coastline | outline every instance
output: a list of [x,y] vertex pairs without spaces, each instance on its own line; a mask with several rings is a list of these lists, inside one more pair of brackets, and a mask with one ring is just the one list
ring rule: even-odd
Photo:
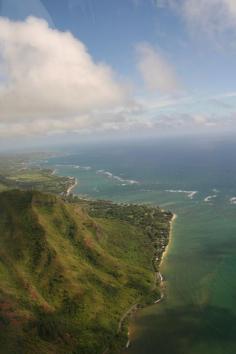
[[[165,295],[162,289],[163,287],[164,279],[162,274],[160,271],[161,266],[168,252],[170,244],[172,238],[173,230],[173,224],[177,217],[177,214],[174,213],[171,220],[170,219],[169,230],[168,243],[163,253],[162,254],[160,262],[158,267],[158,271],[156,272],[155,273],[156,281],[157,283],[159,279],[159,286],[161,291],[160,298],[159,298],[155,301],[154,301],[153,305],[159,304],[164,299]],[[129,348],[131,344],[130,333],[130,329],[128,329],[127,342],[125,348],[126,349],[128,349]],[[129,313],[128,313],[126,317],[128,317]]]
[[173,230],[173,225],[177,217],[177,214],[174,213],[171,220],[170,219],[170,223],[169,236],[168,243],[162,255],[160,264],[159,265],[159,270],[168,252],[172,238]]
[[[141,308],[151,305],[155,305],[159,303],[164,299],[165,295],[162,289],[163,287],[164,279],[160,271],[161,266],[163,261],[166,256],[169,249],[170,244],[172,237],[174,220],[175,221],[178,216],[174,213],[170,213],[173,215],[169,221],[168,236],[168,242],[162,253],[158,263],[156,263],[156,267],[153,262],[156,287],[159,286],[160,290],[160,297],[155,301],[151,303],[146,303],[141,306],[137,303],[133,305],[127,310],[123,314],[121,317],[117,327],[117,335],[120,334],[125,323],[125,321],[128,321],[131,316]],[[78,184],[78,180],[74,176],[74,181],[74,183],[67,188],[66,193],[67,198],[72,191]],[[127,337],[126,335],[127,341],[123,350],[128,349],[131,344],[131,340],[130,336],[131,332],[128,323]],[[102,354],[109,354],[109,348],[106,348]],[[70,180],[73,178],[69,176]],[[123,204],[122,202],[116,204]],[[165,210],[161,209],[163,212]]]
[[[177,216],[177,214],[173,214],[173,216],[171,220],[170,219],[170,223],[169,234],[168,243],[162,255],[160,263],[158,268],[159,268],[156,274],[157,280],[159,277],[159,283],[160,289],[162,289],[164,281],[164,278],[161,272],[160,271],[161,266],[168,252],[170,244],[172,239],[173,227],[174,221],[176,220]],[[161,291],[161,295],[160,298],[155,301],[154,304],[156,304],[160,302],[164,299],[164,295],[165,296],[163,291]]]
[[66,191],[66,196],[69,196],[73,189],[77,186],[78,182],[79,181],[75,178],[74,182],[71,186],[70,185]]

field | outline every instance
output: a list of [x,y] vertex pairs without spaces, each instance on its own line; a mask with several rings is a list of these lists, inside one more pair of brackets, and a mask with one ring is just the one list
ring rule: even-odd
[[65,194],[70,187],[76,181],[67,177],[63,177],[55,175],[53,170],[49,169],[42,169],[39,164],[33,164],[32,161],[49,156],[44,154],[33,154],[25,155],[21,154],[19,155],[2,155],[0,158],[0,192],[7,189],[11,189],[36,190],[52,193],[59,194]]

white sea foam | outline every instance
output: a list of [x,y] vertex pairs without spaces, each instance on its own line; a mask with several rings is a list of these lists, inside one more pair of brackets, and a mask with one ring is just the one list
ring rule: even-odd
[[188,195],[189,198],[192,199],[193,199],[196,194],[197,194],[197,191],[191,191]]
[[92,167],[88,166],[73,165],[72,165],[75,169],[79,169],[84,171],[88,171],[92,169]]
[[214,194],[215,195],[210,195],[205,198],[204,201],[205,202],[212,202],[210,201],[218,196]]
[[72,164],[68,164],[64,163],[66,164],[56,164],[55,167],[71,168],[78,169],[82,170],[87,171],[91,170],[93,168],[90,166],[83,166]]
[[230,197],[230,203],[232,204],[236,204],[236,197],[232,197],[231,199]]
[[96,172],[97,174],[101,174],[111,179],[113,179],[121,183],[122,186],[137,184],[139,184],[139,182],[135,180],[127,179],[125,179],[119,176],[113,175],[111,172],[103,170],[97,170]]
[[168,190],[165,190],[165,192],[174,193],[181,193],[186,194],[188,198],[193,199],[194,197],[198,192],[199,191],[193,191],[181,190],[177,190],[172,189]]

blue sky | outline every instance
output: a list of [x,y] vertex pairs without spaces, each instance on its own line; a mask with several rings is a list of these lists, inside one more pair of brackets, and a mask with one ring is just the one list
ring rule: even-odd
[[[52,108],[55,104],[55,97],[52,97],[52,104],[46,108],[43,102],[38,104],[38,112],[43,111],[40,116],[25,106],[19,117],[11,109],[8,121],[2,121],[2,132],[6,132],[9,121],[14,131],[20,130],[22,134],[36,134],[38,129],[32,129],[37,117],[42,120],[35,123],[39,128],[38,134],[44,133],[43,126],[47,132],[66,133],[75,126],[75,132],[92,132],[101,122],[104,130],[143,130],[154,129],[159,130],[179,129],[185,131],[212,129],[231,129],[235,126],[236,112],[236,70],[235,66],[236,52],[236,2],[231,0],[72,0],[0,0],[1,8],[0,16],[11,20],[7,31],[15,30],[14,21],[25,23],[28,16],[46,20],[48,24],[48,31],[56,30],[59,38],[61,33],[68,31],[82,44],[86,47],[94,66],[93,71],[102,63],[112,71],[112,78],[104,72],[104,94],[98,102],[91,98],[91,112],[83,103],[72,111],[63,110],[63,124],[56,123],[59,118],[51,115]],[[111,87],[117,89],[117,97],[109,97],[107,107],[104,103],[105,96]],[[9,76],[11,85],[21,87],[18,79],[17,86],[13,76],[2,69],[2,78]],[[13,58],[2,53],[3,68],[8,66],[7,60],[14,64],[17,60]],[[32,23],[27,25],[28,31],[38,30]],[[57,76],[53,81],[60,80],[64,82],[64,78]],[[12,37],[1,38],[4,43]],[[35,73],[40,77],[40,66]],[[71,71],[66,79],[74,77]],[[97,80],[95,84],[91,83],[91,87],[99,85]],[[16,39],[8,46],[16,45]],[[5,117],[9,109],[5,106]],[[120,98],[126,95],[130,97],[128,99]],[[89,122],[88,126],[84,123],[86,118]],[[20,125],[29,127],[19,129]],[[26,92],[30,92],[29,87],[25,88]],[[9,47],[4,50],[9,54]],[[48,81],[48,88],[53,86]],[[28,45],[24,39],[24,46]],[[18,92],[15,88],[11,92]],[[34,102],[35,96],[30,100]],[[69,102],[65,102],[64,108]],[[49,123],[47,128],[46,119]],[[45,42],[47,36],[45,31]],[[25,61],[29,61],[28,56]],[[63,71],[67,77],[67,72]],[[99,75],[97,70],[95,75]]]

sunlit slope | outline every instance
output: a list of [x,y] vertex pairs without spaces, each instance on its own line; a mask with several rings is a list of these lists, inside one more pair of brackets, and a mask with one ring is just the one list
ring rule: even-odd
[[133,225],[114,214],[112,218],[107,217],[93,218],[88,215],[89,205],[84,206],[77,203],[70,204],[55,196],[34,192],[8,191],[0,194],[0,334],[1,354],[62,353],[102,353],[112,341],[118,348],[125,339],[125,331],[116,336],[119,321],[122,315],[131,305],[141,301],[153,292],[154,280],[152,261],[154,251],[153,243],[144,228]]

